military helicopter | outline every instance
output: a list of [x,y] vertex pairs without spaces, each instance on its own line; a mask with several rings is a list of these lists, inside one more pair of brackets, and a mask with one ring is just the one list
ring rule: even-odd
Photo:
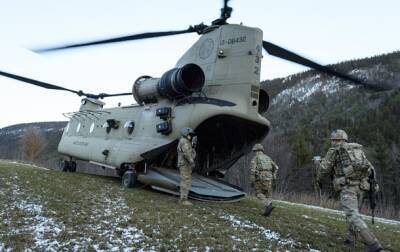
[[[154,189],[178,195],[180,178],[176,166],[176,148],[181,128],[189,127],[195,130],[197,137],[196,151],[197,155],[192,185],[189,197],[200,200],[225,201],[233,201],[241,199],[245,194],[242,190],[219,179],[239,158],[250,152],[252,146],[263,139],[269,132],[271,124],[262,114],[267,111],[269,104],[269,97],[266,91],[260,88],[260,70],[263,48],[271,55],[315,69],[319,71],[368,88],[378,90],[384,87],[371,84],[321,65],[264,40],[260,29],[237,24],[227,24],[233,9],[227,5],[229,0],[225,0],[220,17],[208,25],[201,23],[184,30],[144,33],[109,39],[35,50],[39,53],[127,41],[197,32],[200,36],[196,43],[181,57],[173,68],[166,71],[161,77],[141,76],[136,79],[131,92],[114,94],[101,93],[92,94],[63,87],[6,72],[0,71],[0,75],[44,88],[71,92],[83,97],[79,111],[64,114],[69,120],[58,146],[58,151],[67,157],[61,164],[62,171],[76,171],[76,160],[83,160],[99,166],[115,169],[125,187],[133,187],[139,182],[149,185]],[[138,104],[105,109],[101,99],[109,97],[131,95]]]

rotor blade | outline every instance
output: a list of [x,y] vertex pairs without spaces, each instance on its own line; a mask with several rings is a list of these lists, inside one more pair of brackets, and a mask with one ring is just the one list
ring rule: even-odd
[[71,92],[80,95],[84,93],[81,91],[77,91],[69,89],[51,84],[39,81],[21,76],[5,72],[1,71],[0,70],[0,75],[16,80],[34,85],[48,89],[58,90],[62,90]]
[[298,64],[312,68],[327,74],[335,76],[354,83],[360,85],[362,85],[368,88],[376,90],[386,90],[389,88],[379,85],[380,86],[367,83],[357,78],[339,72],[329,67],[321,65],[305,58],[278,46],[266,41],[263,41],[263,48],[271,55],[293,62],[298,63]]
[[197,27],[199,26],[190,26],[188,29],[184,30],[177,31],[155,32],[151,32],[145,33],[126,36],[108,39],[89,42],[83,43],[73,44],[48,48],[38,49],[32,50],[38,53],[48,52],[52,51],[68,49],[88,46],[104,44],[115,43],[142,39],[159,37],[175,35],[187,33],[198,32]]
[[123,93],[113,94],[101,93],[97,96],[100,98],[113,97],[117,96],[121,96],[132,95],[132,92],[128,92],[130,93]]
[[0,70],[0,75],[3,76],[16,80],[27,83],[44,88],[48,89],[57,90],[68,91],[78,95],[79,96],[85,96],[89,98],[93,98],[95,99],[108,97],[119,96],[132,95],[132,93],[125,93],[109,94],[105,93],[95,94],[86,93],[80,90],[80,91],[73,90],[58,86],[40,81],[17,75],[1,71]]

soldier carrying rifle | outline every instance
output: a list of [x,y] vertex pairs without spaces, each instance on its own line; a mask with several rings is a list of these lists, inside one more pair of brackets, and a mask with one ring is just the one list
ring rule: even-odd
[[[347,225],[347,233],[345,239],[345,244],[354,244],[354,238],[356,234],[360,235],[362,241],[367,247],[366,251],[371,252],[380,251],[383,249],[376,237],[368,228],[366,224],[361,218],[358,207],[359,203],[360,195],[366,192],[374,192],[378,190],[378,186],[375,179],[375,172],[374,168],[367,158],[360,144],[354,143],[348,143],[348,137],[345,131],[341,130],[336,130],[331,133],[331,147],[324,158],[320,160],[316,159],[314,161],[318,168],[317,179],[319,184],[323,176],[330,174],[334,174],[333,184],[334,190],[340,193],[340,200],[343,211],[345,212]],[[375,201],[370,202],[375,204]],[[373,194],[371,197],[375,197]]]

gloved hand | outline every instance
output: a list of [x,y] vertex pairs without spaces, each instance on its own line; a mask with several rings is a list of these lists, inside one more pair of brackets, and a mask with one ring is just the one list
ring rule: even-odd
[[193,136],[192,139],[191,144],[192,142],[192,147],[195,149],[197,146],[197,136]]
[[315,165],[319,165],[321,162],[321,157],[319,156],[314,156],[312,160],[314,164]]

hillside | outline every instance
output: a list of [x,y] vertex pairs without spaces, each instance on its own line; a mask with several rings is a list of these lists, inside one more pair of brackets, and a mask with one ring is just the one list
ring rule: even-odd
[[[316,208],[277,201],[277,207],[269,219],[260,215],[261,204],[252,198],[246,198],[240,202],[227,204],[200,202],[194,202],[193,208],[179,207],[176,197],[143,188],[123,189],[118,179],[77,173],[63,173],[42,168],[0,161],[0,216],[3,221],[0,224],[0,251],[12,249],[18,251],[26,249],[41,250],[66,250],[129,251],[143,249],[140,251],[168,251],[172,250],[195,251],[258,251],[273,250],[302,251],[312,249],[322,251],[361,251],[362,247],[359,243],[356,248],[344,246],[341,236],[345,228],[344,217],[337,213]],[[400,250],[400,223],[381,219],[373,226],[367,222],[385,246],[393,251]]]
[[[375,92],[359,86],[351,85],[339,79],[327,76],[314,71],[308,71],[286,77],[262,82],[262,86],[270,95],[270,109],[263,115],[271,121],[272,130],[264,142],[267,154],[271,156],[280,166],[280,172],[278,180],[277,191],[285,193],[313,193],[313,171],[312,156],[317,155],[324,156],[329,146],[329,136],[331,131],[335,129],[344,129],[348,134],[351,142],[357,142],[363,145],[371,162],[375,166],[382,191],[379,196],[381,210],[387,212],[387,216],[400,219],[400,136],[398,132],[400,124],[400,51],[373,57],[339,63],[330,67],[355,76],[368,82],[379,85],[385,84],[396,87],[389,91]],[[250,157],[244,157],[233,169],[229,171],[230,181],[239,184],[248,189],[247,171]],[[324,190],[327,194],[331,191],[329,179],[324,184]]]
[[32,128],[38,130],[43,136],[46,140],[47,144],[45,149],[43,151],[40,161],[44,162],[49,161],[53,161],[59,157],[58,153],[56,152],[58,143],[62,133],[63,128],[65,127],[67,122],[38,122],[36,123],[27,123],[14,125],[6,127],[0,129],[0,158],[5,159],[16,159],[18,160],[23,159],[23,155],[22,151],[21,140],[26,129]]

